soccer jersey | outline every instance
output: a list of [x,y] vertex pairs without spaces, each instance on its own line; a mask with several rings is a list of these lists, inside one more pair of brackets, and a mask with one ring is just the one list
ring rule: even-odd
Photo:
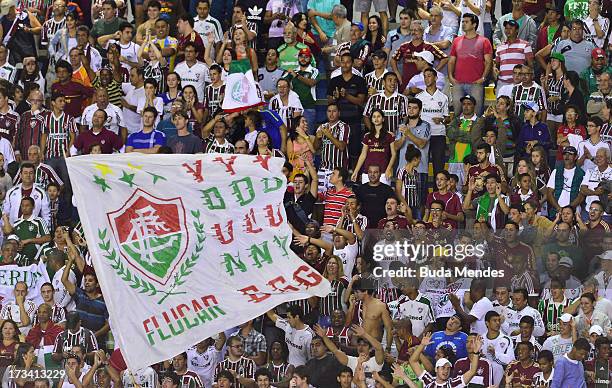
[[423,382],[425,388],[460,388],[466,386],[464,382],[463,376],[454,377],[448,380],[442,384],[438,384],[436,381],[436,377],[433,376],[428,372],[424,370],[419,377],[418,375],[419,380]]
[[44,119],[45,123],[44,135],[46,133],[47,141],[45,148],[45,159],[65,157],[65,154],[69,152],[70,136],[72,134],[76,136],[78,132],[74,118],[64,112],[57,118],[52,111],[48,111]]
[[154,130],[146,134],[143,130],[129,135],[126,142],[126,146],[130,146],[136,149],[145,149],[152,148],[157,145],[164,146],[166,142],[166,138],[164,133],[160,131]]
[[[321,161],[320,170],[332,170],[338,167],[348,167],[348,147],[341,151],[331,140],[324,135],[321,140],[322,145],[321,156]],[[342,142],[348,143],[350,128],[347,124],[341,121],[339,121],[334,124],[326,123],[321,125],[317,130],[317,132],[322,131],[323,128],[327,128],[333,137]]]
[[558,320],[563,313],[563,310],[570,305],[571,302],[572,301],[565,297],[561,302],[555,302],[552,298],[543,299],[539,301],[538,306],[538,310],[542,316],[545,327],[546,332],[559,332],[559,325]]
[[192,348],[187,350],[187,362],[188,368],[194,371],[200,378],[205,388],[212,388],[215,369],[217,365],[222,359],[222,352],[218,350],[213,346],[211,346],[202,353],[198,353],[196,349]]
[[204,96],[205,86],[207,82],[210,82],[209,68],[205,63],[196,61],[196,63],[190,66],[184,61],[178,64],[177,64],[174,70],[181,77],[181,86],[191,85],[195,87],[198,97],[198,101],[204,101]]
[[[493,383],[492,367],[490,363],[487,359],[480,357],[478,361],[478,365],[476,373],[467,386],[469,388],[489,388]],[[470,370],[470,361],[468,357],[464,357],[459,359],[456,361],[452,372],[454,377],[462,376]]]
[[526,87],[522,83],[514,86],[511,97],[514,102],[514,112],[516,116],[523,120],[524,114],[525,104],[534,103],[538,105],[539,110],[547,110],[547,107],[545,95],[543,88],[537,83],[533,82],[530,86]]
[[426,326],[434,321],[435,318],[431,302],[425,295],[419,293],[413,301],[407,295],[402,295],[398,300],[398,308],[397,313],[394,319],[399,319],[408,318],[412,323],[412,332],[414,336],[419,336],[423,333]]
[[[487,334],[483,338],[483,344],[482,348],[486,358],[491,362],[493,378],[493,384],[499,384],[504,374],[504,369],[510,362],[514,360],[514,346],[511,338],[501,333],[496,338],[490,339]],[[489,347],[495,348],[493,354],[488,351]]]
[[375,93],[380,93],[384,91],[384,84],[383,80],[384,76],[389,71],[386,69],[384,69],[382,74],[378,77],[377,78],[376,73],[377,72],[373,71],[365,75],[364,78],[367,84],[368,88],[368,89],[372,88],[377,92]]
[[211,116],[211,118],[220,107],[222,102],[221,98],[225,91],[225,84],[216,87],[211,84],[211,85],[206,86],[203,103]]
[[562,338],[560,334],[547,338],[542,347],[543,350],[548,350],[552,352],[554,357],[555,362],[563,355],[571,350],[573,346],[572,338]]
[[122,382],[124,388],[153,388],[157,387],[157,373],[151,367],[148,367],[132,372],[128,369],[127,369],[122,372]]
[[384,91],[370,97],[367,102],[363,114],[364,116],[371,117],[373,109],[378,109],[382,110],[385,118],[384,123],[385,124],[384,129],[394,135],[398,133],[400,122],[401,124],[408,115],[408,100],[406,96],[397,92],[395,92],[388,97]]
[[276,321],[276,326],[285,332],[285,341],[289,349],[288,362],[295,366],[305,365],[307,361],[311,358],[311,352],[310,345],[313,337],[315,336],[313,331],[307,326],[303,329],[299,330],[292,328],[286,320],[279,317]]
[[533,376],[533,385],[534,387],[543,388],[550,388],[551,386],[554,375],[554,367],[548,378],[545,378],[543,372],[540,371]]
[[[50,234],[45,222],[41,217],[30,217],[28,220],[22,217],[17,220],[13,226],[13,233],[19,237],[21,241],[43,237]],[[32,243],[23,246],[21,253],[25,262],[21,265],[27,265],[34,264],[38,251],[39,245]]]

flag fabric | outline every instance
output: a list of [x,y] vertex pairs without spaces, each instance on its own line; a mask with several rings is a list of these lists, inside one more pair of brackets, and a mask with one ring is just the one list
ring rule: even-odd
[[225,92],[221,108],[227,113],[237,112],[260,106],[265,105],[262,92],[258,84],[255,80],[252,71],[248,71],[245,73],[237,72],[227,75],[225,81]]
[[0,304],[4,305],[8,301],[14,300],[14,288],[15,284],[21,281],[25,282],[28,288],[27,298],[33,301],[37,306],[44,302],[40,294],[40,289],[43,283],[50,281],[45,265],[42,261],[37,264],[33,264],[29,266],[7,265],[0,267]]
[[136,370],[175,356],[201,340],[254,318],[284,302],[316,296],[326,296],[330,291],[329,282],[290,250],[291,237],[282,200],[287,183],[281,172],[284,159],[264,156],[214,154],[186,155],[156,155],[154,159],[147,155],[123,154],[119,155],[92,155],[67,158],[67,165],[87,243],[109,312],[114,337],[130,369]]

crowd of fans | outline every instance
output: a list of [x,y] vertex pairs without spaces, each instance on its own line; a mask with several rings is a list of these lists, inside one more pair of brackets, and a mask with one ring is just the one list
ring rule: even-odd
[[[12,297],[0,301],[0,369],[3,387],[245,388],[454,387],[612,387],[611,329],[612,309],[612,223],[610,1],[588,0],[399,0],[375,0],[98,0],[92,1],[0,0],[0,198],[2,202],[1,265],[44,266],[51,280],[35,291],[44,302],[38,306],[24,282],[15,283]],[[140,370],[129,370],[114,342],[106,308],[78,218],[65,159],[79,155],[125,153],[162,154],[233,153],[282,157],[288,186],[283,202],[294,237],[292,250],[330,281],[330,295],[290,302],[223,333],[215,334],[166,361]],[[230,114],[222,110],[227,74],[252,72],[266,105]],[[403,244],[434,249],[391,254],[384,248]]]

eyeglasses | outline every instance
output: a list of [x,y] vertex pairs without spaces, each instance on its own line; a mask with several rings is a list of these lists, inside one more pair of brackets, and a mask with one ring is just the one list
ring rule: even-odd
[[433,212],[439,212],[443,211],[442,209],[438,208],[431,208],[430,211]]
[[243,345],[232,345],[234,346],[229,346],[232,348],[243,348]]

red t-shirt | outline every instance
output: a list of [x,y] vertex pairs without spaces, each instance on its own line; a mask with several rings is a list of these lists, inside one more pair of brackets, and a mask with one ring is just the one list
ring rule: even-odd
[[185,45],[189,42],[191,42],[196,46],[197,60],[204,62],[204,57],[205,47],[202,40],[200,36],[197,32],[193,31],[190,35],[180,35],[178,39],[178,46],[177,44],[178,51],[184,51]]
[[[450,214],[455,216],[462,212],[463,212],[462,204],[460,199],[458,195],[454,193],[448,192],[445,194],[440,194],[439,192],[435,191],[431,193],[428,193],[425,206],[428,210],[433,201],[436,200],[443,202],[445,205],[444,211]],[[454,230],[459,226],[455,220],[446,219],[445,222],[451,225]]]
[[470,39],[465,36],[461,36],[454,39],[451,50],[450,57],[456,57],[455,71],[453,76],[459,83],[473,83],[482,77],[485,67],[485,61],[484,56],[493,54],[492,46],[489,40],[478,34],[475,38]]
[[350,196],[355,195],[347,186],[338,191],[334,188],[328,190],[324,197],[325,202],[323,220],[323,225],[331,225],[335,226],[342,214],[341,210]]
[[368,132],[363,138],[362,144],[368,146],[368,152],[361,171],[366,174],[370,165],[379,165],[381,173],[384,173],[388,165],[391,158],[391,145],[395,140],[394,136],[391,133],[387,132],[382,134],[380,139],[377,139]]
[[530,367],[524,368],[520,362],[516,362],[516,363],[509,366],[509,373],[512,374],[516,369],[518,372],[518,376],[513,379],[513,384],[519,384],[522,386],[533,386],[533,378],[536,373],[541,372],[540,368],[537,365],[537,363],[533,363]]
[[95,134],[90,130],[84,132],[78,135],[75,141],[74,146],[84,154],[89,154],[90,148],[92,145],[97,143],[101,145],[102,153],[107,154],[111,154],[116,150],[120,150],[123,145],[123,141],[118,135],[111,131],[104,128],[100,133]]
[[70,81],[65,84],[57,82],[52,85],[52,92],[60,94],[64,96],[66,105],[64,111],[69,115],[76,118],[81,117],[82,111],[82,101],[92,97],[94,93],[94,89],[74,81]]
[[431,52],[436,60],[441,60],[447,57],[445,53],[436,47],[427,42],[423,42],[419,45],[414,45],[412,41],[404,43],[397,49],[393,58],[397,61],[398,68],[402,70],[402,83],[400,86],[400,92],[404,90],[412,77],[419,73],[419,72],[416,66],[416,59],[414,54],[420,52],[427,51]]
[[[585,140],[587,135],[585,127],[582,125],[578,125],[573,128],[569,128],[567,125],[563,124],[557,128],[557,137],[562,136],[566,136],[570,134],[580,135]],[[556,160],[560,161],[563,160],[562,147],[558,147],[556,155]]]

